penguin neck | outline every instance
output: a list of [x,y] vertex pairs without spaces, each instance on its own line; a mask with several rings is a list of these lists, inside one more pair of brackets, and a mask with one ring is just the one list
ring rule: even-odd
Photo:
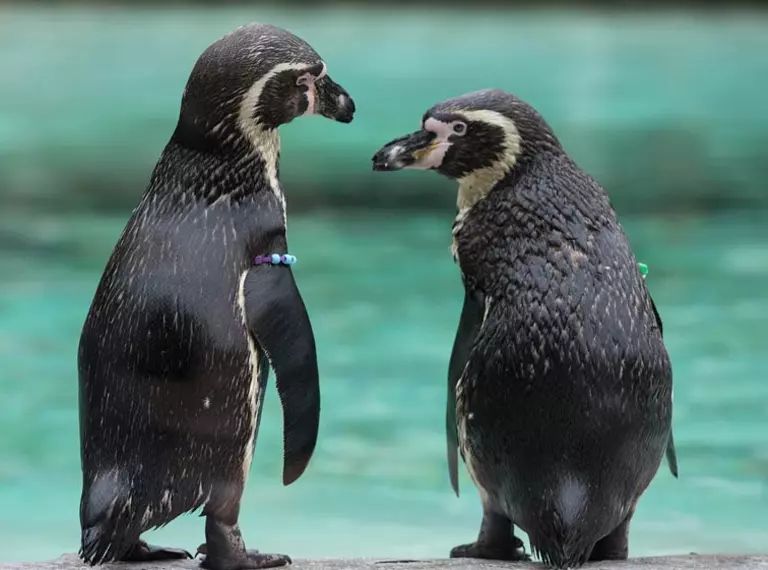
[[251,146],[262,162],[264,171],[264,177],[269,189],[279,201],[282,212],[284,226],[287,225],[287,208],[285,196],[280,186],[279,181],[280,140],[277,129],[261,129],[245,133]]
[[[177,172],[174,177],[183,179],[185,183],[175,186],[209,202],[221,199],[236,199],[260,192],[266,191],[275,194],[285,211],[285,201],[279,182],[280,139],[276,129],[260,129],[255,127],[247,132],[224,128],[200,135],[198,130],[186,129],[181,126],[175,132],[164,152],[163,162]],[[157,172],[165,178],[169,175],[168,168],[162,168]]]
[[566,244],[561,247],[573,264],[583,262],[593,251],[594,235],[604,229],[613,231],[618,227],[616,217],[606,192],[564,153],[553,153],[537,158],[520,162],[471,207],[459,211],[452,229],[452,252],[454,260],[459,263],[464,274],[480,278],[490,287],[494,279],[500,279],[509,269],[508,263],[512,256],[512,249],[530,252],[540,248],[540,255],[548,254],[551,243]]
[[256,153],[263,163],[265,177],[272,191],[276,193],[281,199],[284,206],[284,199],[279,184],[280,139],[277,129],[266,129],[256,124],[250,124],[244,131],[244,135],[251,149]]
[[459,184],[457,198],[457,214],[453,223],[452,238],[452,255],[457,261],[457,245],[456,236],[463,226],[467,216],[474,206],[485,199],[491,192],[496,187],[519,175],[523,165],[519,165],[516,169],[514,162],[506,162],[500,161],[488,167],[474,171],[458,180]]
[[460,216],[465,215],[467,211],[480,201],[485,198],[496,185],[507,176],[514,165],[503,162],[497,162],[490,166],[472,172],[463,177],[458,179],[457,208]]

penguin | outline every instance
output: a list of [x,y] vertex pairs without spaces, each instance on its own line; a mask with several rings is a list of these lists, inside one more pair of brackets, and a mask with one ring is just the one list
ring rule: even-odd
[[183,92],[177,124],[151,174],[147,188],[119,238],[99,282],[81,332],[78,355],[81,462],[82,473],[80,557],[91,566],[116,561],[139,562],[192,558],[187,550],[150,545],[140,538],[145,531],[166,525],[182,514],[199,510],[205,518],[205,543],[198,549],[203,569],[234,570],[274,567],[292,563],[288,555],[247,550],[238,523],[241,499],[251,466],[269,372],[273,369],[284,416],[283,484],[288,486],[302,476],[313,454],[319,429],[320,395],[315,341],[308,313],[294,279],[286,234],[286,202],[279,180],[279,127],[300,116],[319,115],[344,124],[352,122],[356,107],[348,92],[328,76],[326,63],[308,43],[284,29],[259,23],[242,26],[211,44],[196,60]]
[[672,365],[662,337],[662,323],[606,190],[568,155],[550,126],[533,107],[516,96],[498,89],[483,89],[437,103],[422,116],[420,129],[383,145],[372,157],[373,171],[432,170],[458,182],[457,215],[452,226],[452,252],[464,286],[463,306],[448,366],[447,451],[450,480],[457,495],[459,452],[479,493],[484,513],[477,541],[452,548],[450,556],[514,561],[531,559],[514,530],[516,525],[528,535],[532,554],[554,568],[579,567],[588,561],[627,559],[629,527],[638,500],[654,478],[666,453],[673,476],[678,477],[672,430]]

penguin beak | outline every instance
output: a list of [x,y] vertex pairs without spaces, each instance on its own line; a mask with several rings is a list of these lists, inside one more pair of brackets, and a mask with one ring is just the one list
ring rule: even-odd
[[349,123],[353,121],[355,110],[355,105],[353,100],[345,89],[331,79],[328,75],[324,75],[316,80],[313,87],[316,101],[315,113],[338,122],[345,123]]
[[448,143],[438,141],[435,133],[424,130],[419,130],[389,142],[378,150],[372,158],[374,171],[395,171],[403,169],[418,169],[425,170],[439,167]]

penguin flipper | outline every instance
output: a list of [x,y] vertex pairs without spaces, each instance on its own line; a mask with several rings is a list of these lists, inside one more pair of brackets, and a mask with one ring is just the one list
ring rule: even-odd
[[477,300],[471,291],[465,290],[464,302],[449,364],[447,393],[446,416],[447,457],[449,474],[451,485],[457,496],[459,495],[458,464],[458,449],[459,445],[457,429],[456,410],[456,396],[455,389],[458,381],[466,365],[472,345],[482,324],[483,304]]
[[269,360],[275,375],[277,389],[283,409],[284,423],[284,455],[283,484],[290,485],[304,473],[315,449],[319,426],[320,402],[319,378],[314,335],[306,308],[295,282],[291,268],[287,266],[258,265],[249,269],[242,285],[247,326]]
[[678,477],[678,467],[675,447],[673,433],[671,429],[666,449],[666,458],[670,471],[676,479]]
[[[676,479],[678,477],[678,466],[673,434],[671,428],[666,449],[666,458],[670,471]],[[657,308],[649,292],[649,298],[654,315],[662,337],[663,339],[663,323]]]
[[654,315],[662,337],[663,339],[663,323],[654,301],[650,293],[648,295]]

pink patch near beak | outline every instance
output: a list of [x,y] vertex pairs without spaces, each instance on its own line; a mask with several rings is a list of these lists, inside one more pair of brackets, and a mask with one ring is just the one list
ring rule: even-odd
[[308,89],[306,94],[307,100],[307,108],[303,115],[304,116],[312,115],[316,113],[316,96],[317,96],[315,84],[316,81],[323,78],[327,73],[327,65],[323,62],[322,70],[319,75],[315,77],[308,73],[300,77],[303,79],[305,76],[308,80]]
[[433,143],[430,152],[412,164],[409,168],[428,169],[438,168],[442,164],[445,154],[452,144],[449,142],[440,142],[436,144]]
[[436,138],[428,148],[430,148],[427,154],[415,161],[412,165],[406,168],[427,170],[440,167],[447,151],[453,144],[448,140],[452,133],[452,126],[432,118],[428,118],[424,124],[424,129],[436,134]]

